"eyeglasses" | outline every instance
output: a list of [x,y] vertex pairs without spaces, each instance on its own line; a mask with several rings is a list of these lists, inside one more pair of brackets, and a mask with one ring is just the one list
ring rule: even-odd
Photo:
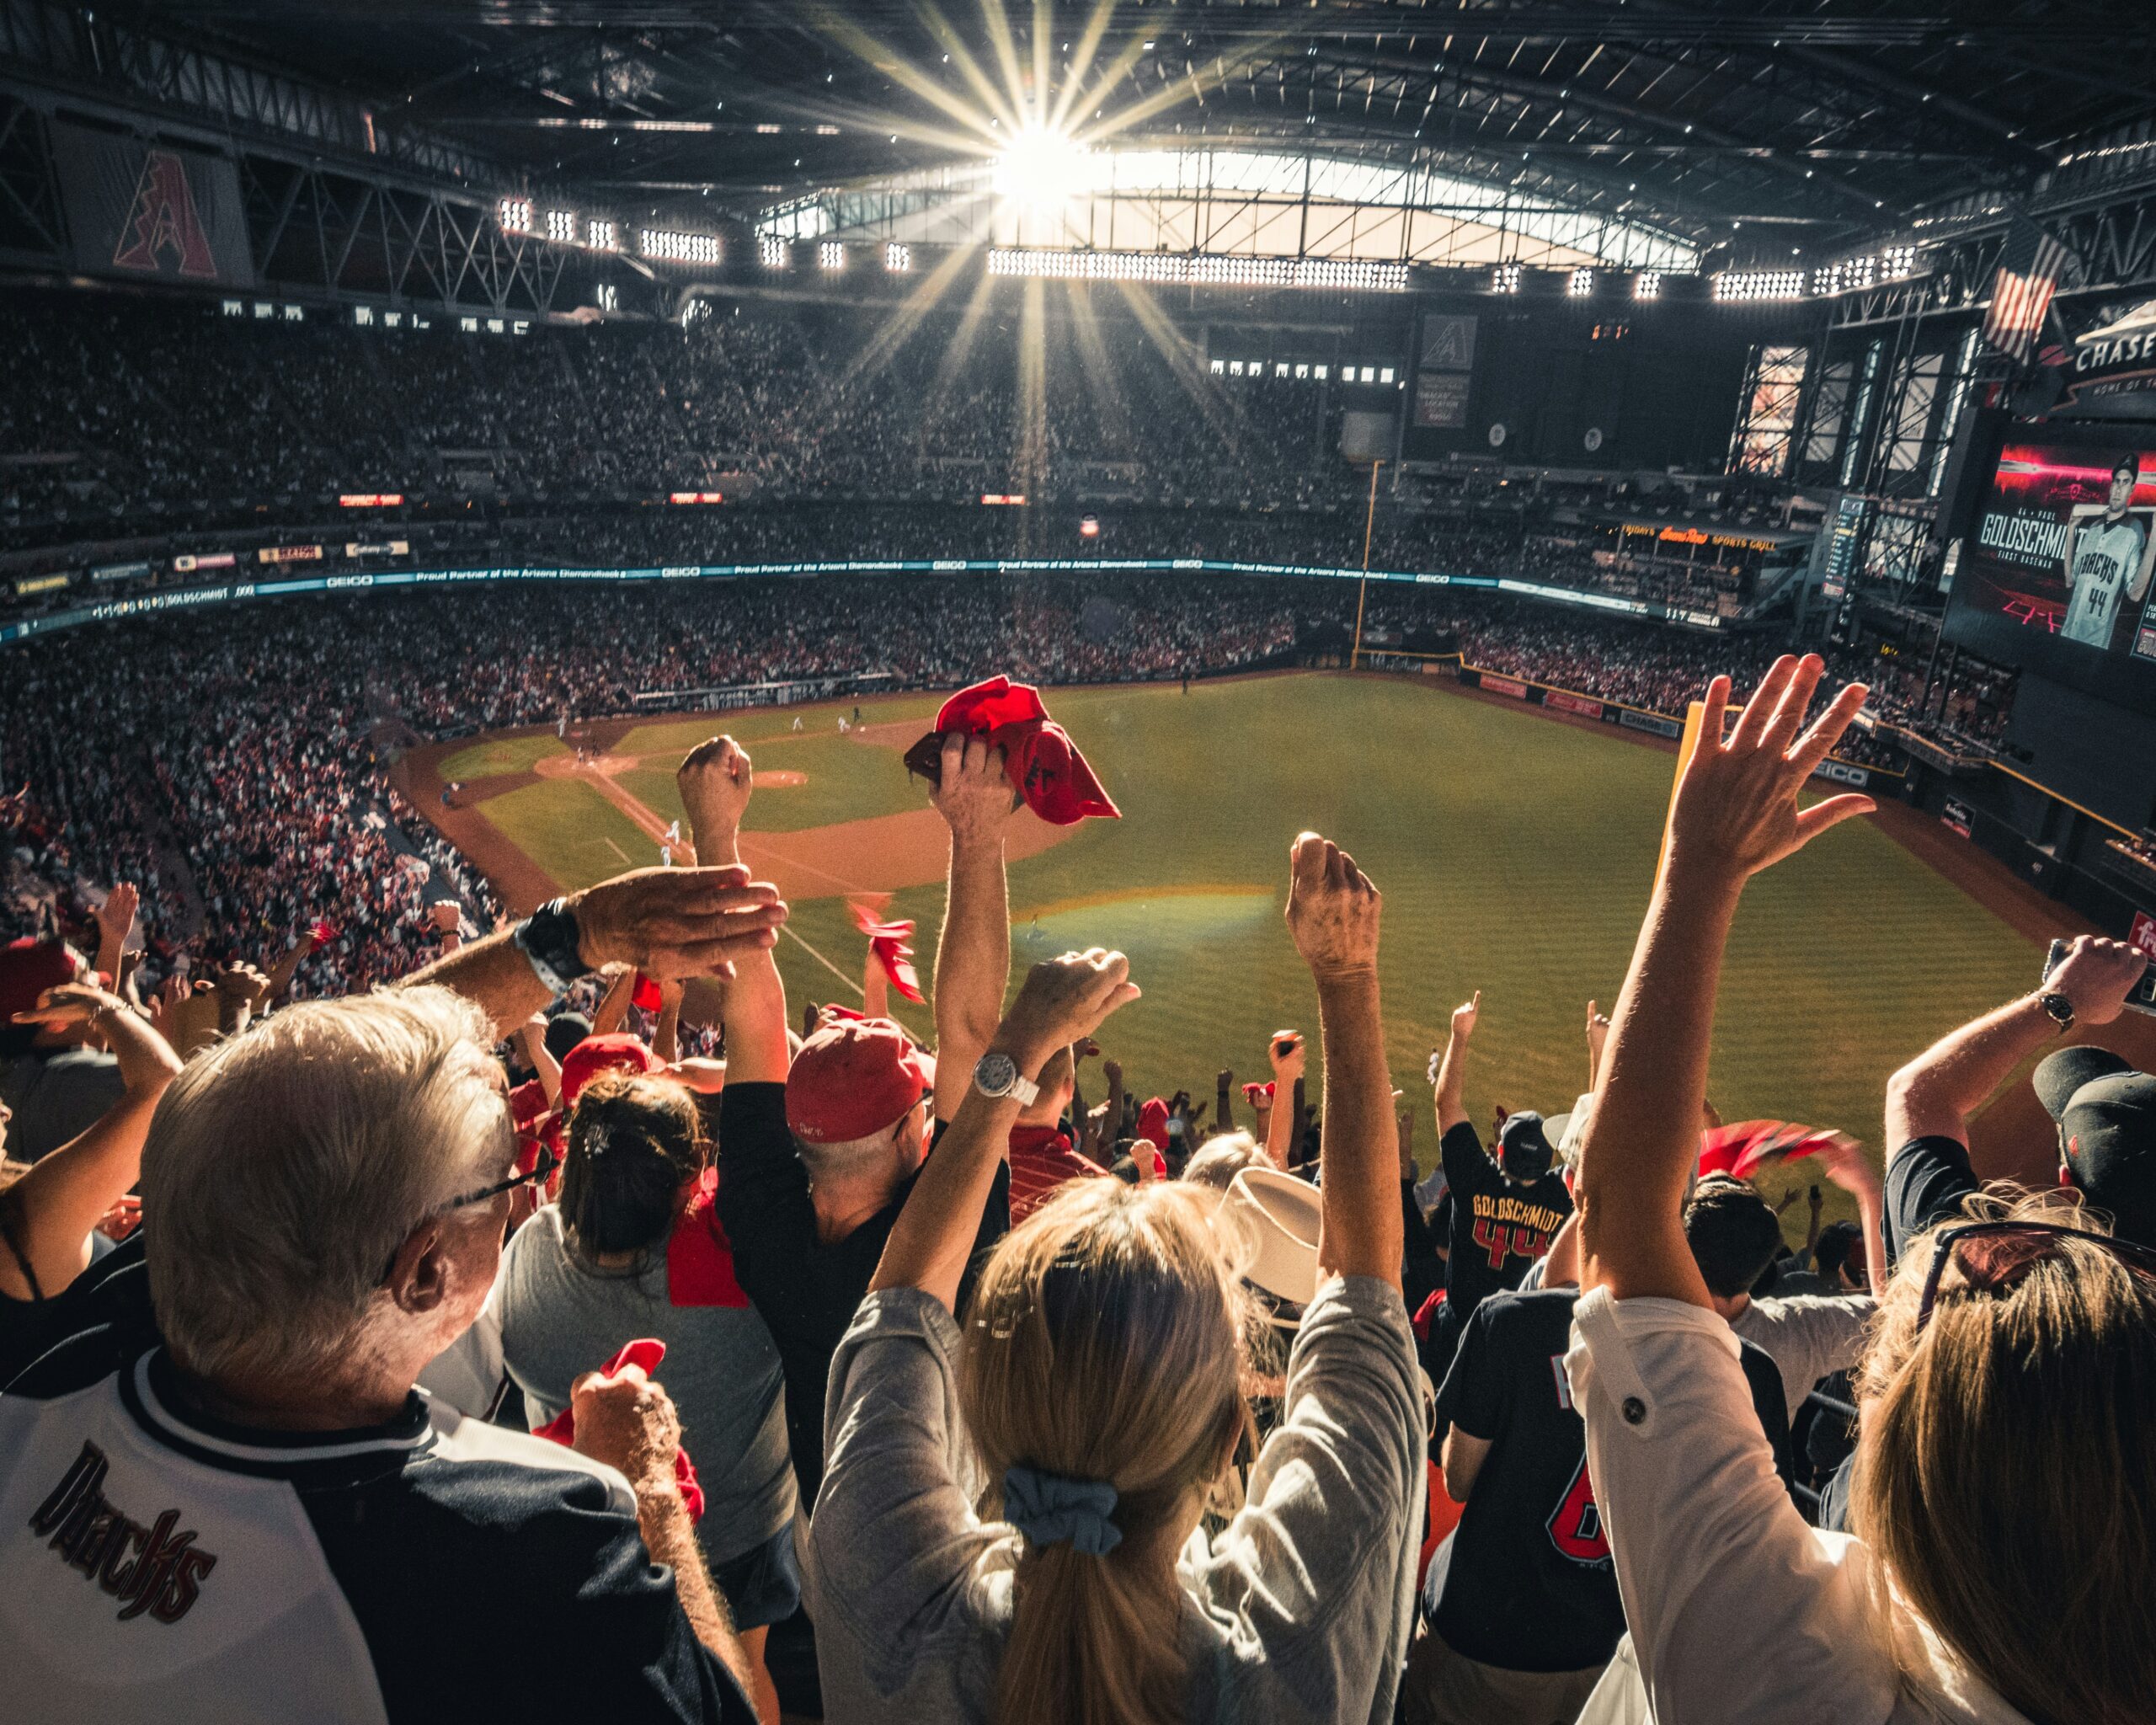
[[442,1208],[453,1209],[480,1203],[531,1183],[544,1182],[561,1166],[561,1159],[550,1146],[542,1146],[534,1166],[531,1169],[476,1191],[451,1199]]
[[1988,1294],[2010,1289],[2029,1268],[2052,1254],[2060,1240],[2084,1240],[2108,1252],[2129,1269],[2156,1279],[2156,1250],[2109,1235],[2041,1222],[2000,1220],[1967,1224],[1951,1228],[1939,1235],[1919,1308],[1915,1330],[1920,1334],[1932,1316],[1945,1268],[1956,1256],[1970,1286]]
[[[544,1183],[561,1165],[561,1158],[548,1146],[542,1145],[534,1167],[483,1188],[451,1199],[434,1214],[482,1203],[534,1183]],[[386,1284],[394,1271],[397,1255],[393,1251],[377,1279],[377,1285]]]

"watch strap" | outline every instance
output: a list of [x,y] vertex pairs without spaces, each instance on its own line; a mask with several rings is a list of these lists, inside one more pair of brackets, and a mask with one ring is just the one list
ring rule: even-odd
[[523,953],[538,980],[558,997],[566,993],[577,980],[591,972],[579,953],[579,930],[566,900],[559,897],[540,906],[532,915],[517,924],[512,932],[512,943]]
[[2048,989],[2038,996],[2038,1003],[2063,1033],[2073,1027],[2075,1017],[2071,999],[2060,991]]

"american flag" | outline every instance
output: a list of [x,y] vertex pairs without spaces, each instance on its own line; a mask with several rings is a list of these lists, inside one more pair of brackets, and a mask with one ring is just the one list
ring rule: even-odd
[[2066,263],[2073,254],[2051,233],[2025,216],[2015,215],[2009,230],[1993,286],[1991,302],[1982,332],[1987,344],[2022,365],[2029,362]]

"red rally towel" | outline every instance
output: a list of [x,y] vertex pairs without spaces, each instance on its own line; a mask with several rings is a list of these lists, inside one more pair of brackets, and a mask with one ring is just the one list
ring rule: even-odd
[[1246,1082],[1242,1086],[1248,1105],[1255,1108],[1261,1105],[1270,1108],[1274,1101],[1277,1083],[1272,1080],[1262,1082]]
[[1119,818],[1119,812],[1066,732],[1049,718],[1037,689],[1000,676],[959,692],[947,701],[937,715],[934,731],[909,750],[905,760],[909,770],[934,781],[940,770],[941,737],[951,732],[984,736],[1005,751],[1006,772],[1013,786],[1034,813],[1052,824],[1068,826],[1087,816]]
[[1411,1327],[1419,1340],[1428,1342],[1436,1315],[1446,1299],[1446,1290],[1440,1288],[1433,1292],[1420,1306],[1411,1320]]
[[[603,1375],[611,1376],[633,1364],[652,1377],[667,1351],[664,1343],[654,1338],[642,1338],[628,1343],[600,1370]],[[676,1479],[691,1522],[700,1521],[706,1503],[695,1470],[685,1449],[677,1450],[675,1462]],[[533,1434],[573,1448],[574,1429],[573,1411],[565,1409],[561,1414],[535,1430]]]
[[1718,1127],[1702,1135],[1699,1172],[1702,1175],[1726,1174],[1739,1179],[1748,1178],[1769,1159],[1797,1160],[1814,1154],[1833,1140],[1835,1133],[1781,1121],[1756,1120]]
[[751,1303],[738,1282],[733,1264],[729,1242],[715,1211],[718,1169],[707,1167],[691,1187],[684,1208],[669,1238],[667,1260],[669,1303],[675,1307],[746,1307]]
[[892,986],[902,997],[916,1003],[925,1003],[909,940],[916,929],[914,921],[879,921],[873,911],[857,903],[850,905],[857,928],[869,939],[871,950]]

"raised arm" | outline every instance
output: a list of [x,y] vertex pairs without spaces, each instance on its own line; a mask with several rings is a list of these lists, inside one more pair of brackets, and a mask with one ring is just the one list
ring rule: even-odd
[[1607,1284],[1614,1298],[1665,1297],[1707,1307],[1711,1302],[1684,1236],[1679,1211],[1688,1173],[1695,1164],[1716,994],[1726,937],[1744,882],[1837,823],[1874,807],[1867,797],[1844,794],[1800,810],[1797,793],[1854,716],[1867,692],[1860,684],[1844,688],[1816,724],[1800,735],[1803,716],[1824,669],[1818,658],[1778,660],[1726,742],[1721,741],[1730,681],[1719,676],[1708,686],[1700,746],[1681,776],[1671,812],[1668,852],[1614,1014],[1599,1092],[1582,1149],[1578,1192],[1585,1289]]
[[1321,1204],[1318,1256],[1320,1272],[1373,1277],[1400,1286],[1404,1238],[1398,1192],[1399,1149],[1381,1024],[1377,967],[1382,896],[1347,853],[1313,832],[1297,838],[1291,853],[1291,884],[1286,915],[1294,943],[1310,972],[1318,991],[1324,1075]]
[[283,998],[291,987],[301,964],[318,948],[311,925],[279,958],[268,973],[266,994],[262,1003],[264,1011]]
[[634,965],[618,966],[592,1016],[593,1035],[612,1035],[622,1029],[634,999],[637,969]]
[[[1875,1294],[1884,1293],[1889,1272],[1885,1247],[1883,1226],[1883,1189],[1880,1178],[1864,1156],[1860,1144],[1844,1135],[1839,1135],[1819,1153],[1820,1165],[1829,1178],[1854,1197],[1859,1207],[1860,1227],[1870,1284]],[[1816,1269],[1816,1245],[1819,1228],[1817,1207],[1814,1206],[1807,1247],[1808,1260]]]
[[86,1023],[104,1039],[118,1062],[123,1088],[120,1097],[86,1130],[40,1159],[5,1195],[14,1220],[12,1231],[36,1279],[33,1289],[12,1252],[0,1252],[0,1291],[20,1300],[56,1294],[84,1269],[87,1238],[98,1222],[136,1183],[149,1124],[158,1099],[181,1067],[178,1056],[147,1021],[117,996],[85,983],[70,983],[45,991],[35,1009],[15,1015],[15,1023],[57,1029]]
[[[791,1064],[786,993],[771,952],[765,949],[736,963],[732,977],[724,984],[720,1011],[729,1083],[784,1082]],[[677,786],[691,826],[691,837],[701,865],[708,858],[723,865],[739,866],[739,831],[753,791],[753,763],[749,755],[728,735],[708,739],[690,752],[677,772]]]
[[[576,965],[586,972],[612,963],[633,967],[659,980],[730,975],[736,960],[767,953],[787,913],[773,886],[749,881],[745,868],[699,868],[691,869],[648,868],[602,882],[556,901],[573,925]],[[504,1036],[557,997],[515,939],[521,923],[471,943],[402,980],[398,985],[442,985],[477,1002],[491,1017],[498,1036]]]
[[[1016,1094],[990,1098],[973,1084],[970,1066],[957,1112],[913,1187],[885,1246],[869,1291],[896,1287],[918,1287],[955,1312],[960,1280],[979,1228],[979,1217],[1021,1108]],[[1139,995],[1123,954],[1095,948],[1036,965],[985,1050],[1008,1055],[1022,1076],[1035,1081],[1057,1048],[1090,1035],[1109,1014]]]
[[1937,1136],[1968,1143],[1971,1118],[2025,1059],[2058,1039],[2063,1027],[2040,1001],[2042,993],[2063,994],[2071,1007],[2073,1028],[2103,1025],[2116,1019],[2148,962],[2148,954],[2124,942],[2084,935],[2071,942],[2066,959],[2040,989],[1954,1030],[1893,1074],[1888,1081],[1885,1124],[1890,1156],[1919,1137]]
[[1004,832],[1017,804],[1001,750],[953,732],[943,740],[938,782],[931,799],[951,832],[947,906],[935,959],[932,1006],[937,1042],[937,1118],[953,1119],[978,1060],[999,1026],[1011,961]]
[[518,1029],[515,1035],[526,1058],[541,1083],[550,1108],[560,1107],[561,1067],[546,1044],[547,1018],[542,1012],[532,1014]]
[[1586,1091],[1592,1094],[1598,1081],[1610,1026],[1609,1017],[1600,1012],[1596,1001],[1591,999],[1587,1007],[1586,1036],[1588,1052],[1588,1077]]
[[1301,1033],[1283,1029],[1273,1033],[1267,1044],[1268,1059],[1273,1075],[1274,1091],[1265,1123],[1265,1151],[1274,1168],[1285,1172],[1294,1151],[1302,1119],[1299,1088],[1306,1071],[1306,1047]]
[[1469,1121],[1463,1103],[1464,1076],[1466,1052],[1479,1017],[1480,991],[1476,991],[1470,1001],[1455,1008],[1451,1016],[1447,1044],[1440,1059],[1435,1086],[1435,1109],[1440,1137]]
[[121,960],[129,943],[139,903],[139,892],[131,882],[116,882],[93,916],[100,936],[93,963],[94,969],[114,980],[116,988],[122,969]]

